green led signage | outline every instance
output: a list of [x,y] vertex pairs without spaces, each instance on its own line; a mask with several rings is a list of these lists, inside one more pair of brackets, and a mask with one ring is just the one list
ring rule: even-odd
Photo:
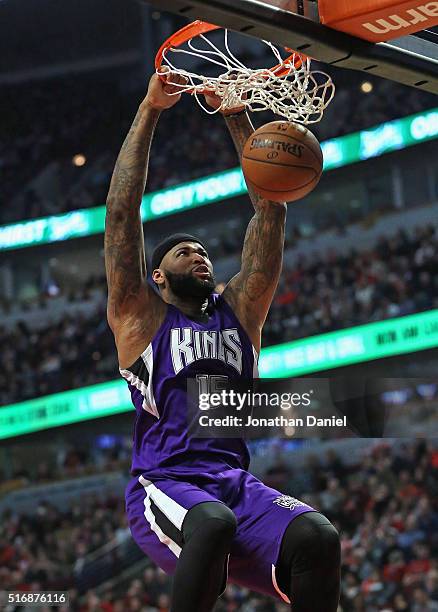
[[[299,376],[372,360],[438,347],[438,309],[432,311],[365,325],[320,335],[263,349],[261,353],[259,367],[261,377],[274,378]],[[122,379],[75,390],[55,394],[0,408],[0,440],[49,428],[130,411],[133,409],[127,384]]]
[[[438,108],[433,110],[382,124],[374,128],[326,141],[321,144],[324,156],[324,167],[326,171],[358,162],[438,137]],[[239,167],[146,195],[142,199],[141,214],[143,222],[244,194],[246,187],[240,167]],[[105,206],[100,206],[35,220],[0,226],[0,250],[15,249],[82,237],[104,232]]]
[[377,322],[328,333],[267,348],[262,351],[259,366],[260,376],[268,378],[292,377],[392,356],[438,347],[438,309],[395,319]]
[[142,204],[141,211],[143,221],[147,221],[178,212],[224,199],[244,194],[246,190],[245,182],[240,167],[219,173],[180,185],[173,188],[161,191],[144,196]]
[[108,416],[133,409],[127,384],[122,379],[118,380],[46,396],[7,406],[0,409],[0,439],[73,423],[85,420]]

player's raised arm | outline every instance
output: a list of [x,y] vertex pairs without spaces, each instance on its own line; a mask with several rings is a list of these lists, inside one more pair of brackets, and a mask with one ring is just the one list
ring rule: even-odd
[[[243,247],[240,273],[232,278],[224,290],[223,297],[232,307],[248,333],[255,348],[259,351],[260,345],[261,331],[273,299],[281,273],[284,243],[286,212],[286,204],[273,202],[258,195],[249,185],[248,190],[255,212],[248,226]],[[240,160],[245,143],[254,130],[249,118],[241,107],[223,113],[228,128],[235,144]],[[218,98],[207,96],[206,101],[214,107]]]
[[[114,170],[107,199],[105,229],[105,261],[108,289],[107,315],[109,323],[116,337],[116,344],[122,328],[129,327],[131,336],[135,333],[137,319],[143,321],[141,331],[146,336],[154,333],[164,315],[166,307],[163,301],[149,286],[146,279],[146,265],[140,207],[147,176],[150,148],[156,125],[162,111],[171,107],[178,101],[181,95],[169,95],[177,90],[175,85],[166,84],[155,73],[151,79],[146,97],[141,103],[132,125],[120,151]],[[183,82],[182,77],[169,74],[166,78],[172,78],[173,83]]]
[[[278,285],[282,267],[285,231],[286,212],[287,208],[285,203],[279,203],[268,200],[257,194],[249,185],[248,190],[255,212],[249,223],[246,233],[243,247],[240,272],[231,279],[224,291],[224,298],[234,309],[236,314],[247,331],[257,351],[260,351],[261,332]],[[240,158],[244,144],[254,130],[247,115],[244,113],[239,115],[224,117],[234,142]]]

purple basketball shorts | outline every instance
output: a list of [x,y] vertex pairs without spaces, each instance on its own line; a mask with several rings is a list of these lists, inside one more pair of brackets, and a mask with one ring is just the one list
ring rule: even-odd
[[229,580],[246,588],[278,598],[289,603],[288,597],[280,591],[276,580],[275,569],[283,535],[289,523],[302,513],[314,511],[312,507],[290,496],[285,495],[265,485],[248,472],[240,469],[231,469],[213,474],[201,473],[184,480],[177,478],[154,478],[153,482],[142,476],[131,481],[126,490],[126,508],[129,525],[133,538],[146,555],[168,574],[173,574],[183,545],[182,525],[188,510],[197,504],[204,502],[223,502],[235,513],[238,525],[229,557]]

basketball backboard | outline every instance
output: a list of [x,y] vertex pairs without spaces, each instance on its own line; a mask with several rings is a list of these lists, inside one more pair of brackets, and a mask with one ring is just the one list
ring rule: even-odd
[[166,10],[183,16],[190,20],[200,19],[251,36],[268,40],[273,43],[301,51],[322,62],[374,75],[426,91],[438,94],[438,35],[435,31],[413,34],[388,42],[372,43],[330,28],[320,23],[318,8],[318,2],[311,0],[143,0],[160,10]]

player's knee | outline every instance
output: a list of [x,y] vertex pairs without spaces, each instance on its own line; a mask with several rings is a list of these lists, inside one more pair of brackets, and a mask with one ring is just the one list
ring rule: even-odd
[[231,544],[236,532],[236,523],[228,519],[216,518],[208,518],[205,524],[205,536],[209,538],[210,542],[214,543],[218,547],[223,547],[228,548]]
[[237,526],[237,521],[234,513],[225,505],[219,502],[205,502],[193,507],[187,514],[183,524],[183,535],[186,543],[196,532],[202,533],[202,536],[208,538],[210,542],[214,540],[218,542],[231,542],[236,532]]
[[340,561],[340,540],[339,535],[336,529],[324,515],[314,512],[303,515],[304,527],[296,549],[295,562],[295,568],[293,568],[297,573],[321,565],[333,567],[339,565]]
[[338,532],[326,517],[316,512],[310,512],[301,515],[290,524],[284,535],[279,560],[279,565],[282,569],[282,573],[289,576],[299,574],[323,566],[333,568],[340,566],[340,540]]
[[320,545],[323,551],[324,563],[334,568],[340,566],[341,556],[341,552],[340,537],[338,532],[332,524],[329,524],[322,527],[319,536]]

